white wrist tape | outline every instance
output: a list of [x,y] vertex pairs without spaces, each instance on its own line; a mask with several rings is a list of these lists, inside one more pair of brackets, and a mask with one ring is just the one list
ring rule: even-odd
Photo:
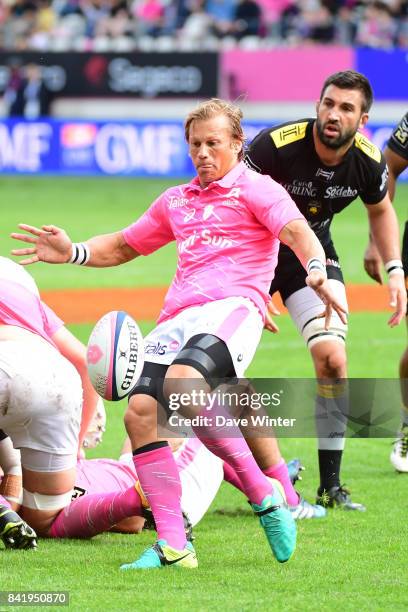
[[309,259],[306,265],[306,270],[308,275],[313,270],[317,270],[321,272],[327,277],[326,266],[324,262],[317,258],[313,258]]
[[89,261],[90,257],[90,249],[88,245],[84,243],[72,243],[72,255],[68,263],[79,265],[85,265]]
[[397,260],[391,260],[384,264],[385,269],[389,276],[393,275],[394,274],[398,274],[404,276],[404,271],[402,262],[403,261],[395,259]]

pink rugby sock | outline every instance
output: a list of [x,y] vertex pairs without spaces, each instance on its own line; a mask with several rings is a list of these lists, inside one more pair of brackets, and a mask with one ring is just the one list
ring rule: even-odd
[[73,501],[57,515],[49,531],[49,536],[56,538],[88,538],[108,530],[124,518],[142,514],[142,507],[140,497],[135,488],[131,487],[125,491],[102,494],[98,493],[84,496]]
[[282,458],[279,463],[264,470],[263,471],[266,476],[273,478],[279,481],[282,485],[285,492],[286,497],[288,505],[293,506],[297,505],[299,502],[299,496],[294,488],[290,478],[287,466],[284,460]]
[[0,505],[3,505],[11,509],[11,505],[10,504],[4,497],[0,495]]
[[181,497],[181,485],[177,466],[170,447],[166,445],[134,455],[133,459],[141,487],[150,505],[155,521],[158,539],[166,540],[169,545],[179,550],[183,549],[187,544],[180,503]]
[[[218,427],[213,425],[194,427],[194,432],[204,445],[214,454],[219,457],[232,468],[242,485],[242,490],[249,499],[251,503],[260,504],[266,495],[273,493],[273,487],[259,468],[238,426],[228,426],[228,434],[235,437],[223,438],[223,426]],[[230,417],[222,407],[214,406],[211,411],[201,410],[200,416],[211,416],[213,420],[216,415],[224,415]]]
[[243,493],[244,493],[243,487],[241,482],[238,476],[234,470],[229,464],[224,462],[223,465],[224,476],[224,480],[236,488]]

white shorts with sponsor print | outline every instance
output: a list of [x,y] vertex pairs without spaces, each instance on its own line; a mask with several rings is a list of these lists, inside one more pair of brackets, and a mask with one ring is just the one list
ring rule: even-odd
[[242,377],[252,360],[261,337],[263,326],[262,317],[258,309],[249,298],[230,297],[197,306],[193,306],[184,310],[171,319],[161,323],[145,337],[145,360],[154,363],[169,365],[173,362],[177,355],[190,338],[198,334],[205,333],[217,336],[225,342],[231,355],[237,377]]
[[73,455],[73,466],[76,461],[82,402],[82,387],[80,378],[74,366],[67,360],[51,345],[41,338],[33,335],[32,339],[0,341],[0,426],[11,438],[15,448],[27,448],[57,455]]

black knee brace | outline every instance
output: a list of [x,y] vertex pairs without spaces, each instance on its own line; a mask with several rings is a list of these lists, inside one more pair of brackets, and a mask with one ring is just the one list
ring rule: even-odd
[[218,385],[218,379],[235,377],[235,370],[231,355],[225,342],[216,336],[210,334],[202,333],[191,337],[178,354],[173,364],[189,365],[200,372],[212,389]]

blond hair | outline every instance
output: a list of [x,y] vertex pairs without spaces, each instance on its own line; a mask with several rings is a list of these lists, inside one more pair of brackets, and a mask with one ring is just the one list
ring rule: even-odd
[[[217,98],[212,98],[201,103],[192,111],[188,115],[184,123],[185,133],[185,138],[188,143],[189,139],[189,135],[190,127],[193,121],[198,121],[207,120],[218,115],[224,115],[229,119],[231,130],[232,139],[239,141],[243,145],[245,140],[241,121],[243,117],[243,113],[239,107],[227,101]],[[238,156],[240,160],[244,157],[243,146]]]

